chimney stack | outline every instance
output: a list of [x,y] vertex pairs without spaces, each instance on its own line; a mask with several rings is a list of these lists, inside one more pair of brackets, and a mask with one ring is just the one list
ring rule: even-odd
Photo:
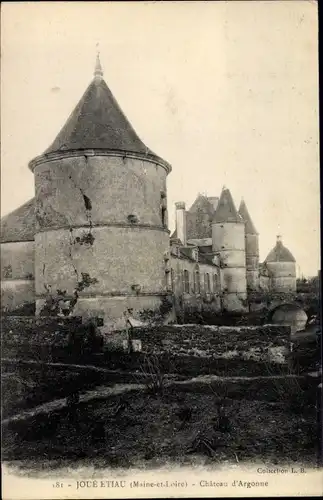
[[176,226],[177,238],[181,240],[182,243],[185,247],[186,243],[186,216],[185,203],[183,202],[177,202],[176,204],[175,202],[176,212]]

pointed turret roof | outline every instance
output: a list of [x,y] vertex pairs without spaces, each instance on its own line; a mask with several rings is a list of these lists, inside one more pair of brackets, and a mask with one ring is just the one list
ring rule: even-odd
[[239,209],[239,213],[245,223],[245,233],[247,234],[256,235],[258,234],[256,230],[253,222],[251,218],[245,202],[242,198]]
[[1,235],[0,242],[3,243],[9,242],[30,241],[34,240],[35,230],[35,197],[22,205],[1,219]]
[[225,222],[229,222],[242,223],[243,221],[241,217],[237,211],[230,191],[225,187],[223,187],[221,195],[215,213],[213,221],[218,223]]
[[78,150],[109,150],[133,153],[155,158],[165,164],[170,171],[171,169],[170,165],[154,153],[143,143],[126,117],[108,86],[103,78],[103,72],[99,56],[97,53],[94,77],[80,100],[54,141],[44,154],[48,155],[52,153],[73,151]]
[[282,241],[281,236],[277,236],[277,241],[275,246],[269,253],[266,259],[265,258],[265,263],[270,262],[296,262],[295,258],[294,257],[290,251],[283,245]]

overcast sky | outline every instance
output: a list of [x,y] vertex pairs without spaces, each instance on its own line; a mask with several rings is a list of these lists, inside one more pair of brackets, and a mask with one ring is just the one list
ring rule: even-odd
[[129,3],[64,2],[2,3],[2,108],[1,119],[2,159],[1,211],[4,216],[34,195],[34,180],[26,165],[33,157],[42,153],[53,140],[92,79],[97,42],[99,42],[105,79],[131,123],[148,147],[172,164],[173,170],[168,179],[168,197],[171,230],[174,226],[174,203],[179,200],[191,205],[199,192],[212,196],[220,195],[223,184],[230,188],[236,204],[244,197],[260,236],[260,258],[264,259],[280,233],[296,259],[302,274],[314,275],[319,267],[319,178],[317,32],[317,4],[309,1],[265,2],[231,2]]

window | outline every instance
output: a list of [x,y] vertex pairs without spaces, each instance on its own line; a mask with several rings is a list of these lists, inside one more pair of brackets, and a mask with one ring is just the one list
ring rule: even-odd
[[127,217],[128,222],[132,224],[135,224],[139,222],[138,217],[134,214],[129,214]]
[[194,288],[195,294],[200,294],[200,275],[199,271],[196,271],[195,274],[194,284]]
[[161,197],[161,205],[160,203],[161,210],[161,214],[162,224],[165,228],[167,225],[167,216],[166,218],[167,206],[166,193],[163,191],[162,190],[160,195]]
[[205,292],[208,293],[210,292],[210,277],[208,273],[207,272],[204,276],[204,282]]
[[166,285],[167,291],[173,290],[172,289],[171,274],[168,269],[167,271],[166,269]]
[[175,289],[175,275],[173,267],[171,270],[171,284],[172,290],[174,293]]
[[188,270],[184,270],[183,273],[183,292],[185,293],[189,293],[189,274]]
[[166,221],[166,208],[164,207],[161,208],[161,214],[162,224],[165,228],[166,224],[167,226]]
[[213,274],[213,291],[215,294],[218,290],[218,276],[215,274]]

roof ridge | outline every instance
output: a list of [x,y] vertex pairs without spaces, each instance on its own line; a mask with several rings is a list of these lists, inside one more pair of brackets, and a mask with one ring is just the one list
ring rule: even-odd
[[282,241],[278,240],[275,245],[272,249],[268,254],[264,262],[264,263],[271,262],[296,262],[296,260],[293,255],[288,248],[283,245]]
[[245,229],[246,234],[253,234],[257,235],[258,233],[253,222],[251,218],[246,204],[244,199],[242,199],[240,205],[239,209],[239,213],[244,221],[246,230]]

